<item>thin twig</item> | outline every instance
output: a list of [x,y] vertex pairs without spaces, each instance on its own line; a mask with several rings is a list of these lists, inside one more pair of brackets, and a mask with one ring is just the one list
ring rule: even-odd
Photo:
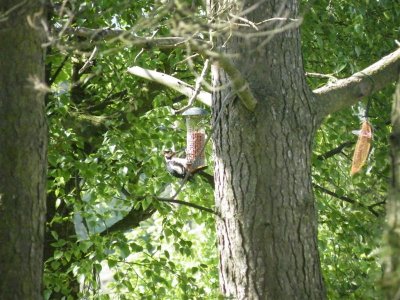
[[335,80],[335,81],[339,79],[334,76],[330,74],[324,74],[312,72],[306,72],[305,75],[309,77],[323,78],[332,79],[330,80]]
[[165,198],[155,197],[153,198],[155,199],[162,202],[166,202],[179,204],[187,206],[211,213],[215,215],[217,215],[219,214],[215,211],[209,208],[204,207],[196,204],[180,200],[173,199],[169,198]]
[[49,85],[50,88],[52,84],[53,84],[60,73],[65,65],[65,64],[68,60],[70,56],[69,55],[68,53],[63,60],[60,65],[57,69],[54,74],[49,81],[48,85]]
[[254,24],[258,26],[266,23],[273,22],[282,21],[298,22],[302,19],[297,19],[285,17],[276,17],[268,19],[267,19],[260,22]]
[[354,145],[354,142],[349,142],[349,141],[341,144],[335,148],[326,152],[323,154],[317,156],[317,159],[320,160],[324,160],[329,158],[337,154],[342,153],[342,150],[347,147]]
[[97,53],[98,49],[97,46],[95,46],[89,58],[78,72],[78,74],[82,74],[86,69],[92,65],[92,62],[94,58]]
[[387,203],[386,202],[385,200],[381,201],[375,203],[368,206],[369,208],[373,208],[377,206],[379,206]]
[[357,205],[370,211],[375,217],[379,217],[379,215],[371,206],[367,206],[360,202],[350,198],[346,196],[340,195],[326,188],[314,183],[313,186],[323,192],[331,196],[346,202]]
[[255,23],[254,23],[243,17],[234,15],[235,14],[229,13],[229,16],[233,18],[232,22],[235,22],[235,19],[242,21],[244,23],[249,26],[253,28],[257,31],[259,31],[259,30]]
[[144,48],[142,48],[136,56],[135,55],[134,62],[136,62],[136,61],[140,55],[144,52]]
[[206,59],[203,69],[200,75],[196,80],[194,93],[192,95],[189,100],[187,105],[178,110],[175,111],[175,114],[177,114],[181,113],[185,111],[189,108],[192,107],[195,100],[200,92],[202,83],[204,79],[209,68],[209,59]]
[[[179,204],[191,207],[217,215],[218,215],[217,212],[209,208],[196,204],[185,201],[175,199],[176,195],[170,198],[160,197],[153,195],[154,196],[149,196],[156,200],[162,202],[166,202]],[[134,196],[129,193],[123,186],[121,189],[121,193],[127,198],[135,199],[136,200],[141,201],[139,200],[143,200],[148,196]],[[125,201],[125,199],[119,198],[120,199]]]

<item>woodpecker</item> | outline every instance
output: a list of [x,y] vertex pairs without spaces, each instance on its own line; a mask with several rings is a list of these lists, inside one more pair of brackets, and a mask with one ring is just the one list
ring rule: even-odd
[[189,172],[188,179],[189,181],[193,181],[194,174],[198,174],[202,177],[214,188],[214,176],[211,175],[203,171],[207,166],[200,167],[193,170],[189,173],[190,166],[187,164],[187,160],[184,158],[179,158],[175,157],[176,153],[170,150],[164,150],[164,156],[168,173],[175,177],[180,178],[185,178]]
[[165,150],[164,152],[164,156],[166,164],[166,168],[169,174],[170,174],[175,177],[181,178],[185,178],[188,173],[187,159],[183,158],[179,158],[175,157],[176,153],[170,150]]

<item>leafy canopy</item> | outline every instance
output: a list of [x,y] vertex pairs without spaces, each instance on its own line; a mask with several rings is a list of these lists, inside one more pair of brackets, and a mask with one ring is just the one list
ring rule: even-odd
[[[183,107],[188,99],[156,83],[128,75],[126,69],[134,65],[166,73],[193,84],[202,70],[204,58],[185,45],[167,48],[137,45],[132,37],[194,37],[207,40],[207,34],[201,27],[207,19],[202,1],[116,1],[54,0],[49,18],[52,39],[47,53],[47,80],[53,92],[47,97],[47,111],[50,133],[48,201],[45,278],[47,299],[58,296],[73,300],[74,296],[98,299],[218,299],[218,282],[216,240],[213,214],[190,207],[157,200],[170,197],[180,188],[180,181],[170,177],[164,170],[162,150],[169,148],[184,150],[186,134],[184,120],[172,113],[174,108]],[[313,177],[319,209],[319,239],[321,260],[330,299],[375,299],[381,297],[375,281],[380,275],[380,266],[376,255],[384,212],[383,205],[386,199],[388,174],[387,137],[390,131],[389,118],[392,87],[370,98],[369,118],[375,129],[372,151],[367,165],[360,174],[350,178],[349,171],[353,146],[356,138],[350,131],[358,129],[366,107],[366,102],[329,116],[316,134]],[[315,1],[303,0],[302,6],[303,23],[301,27],[305,72],[331,74],[330,79],[308,76],[310,87],[316,88],[335,78],[343,78],[365,67],[393,49],[400,9],[394,1],[365,0]],[[213,190],[200,176],[184,186],[177,199],[213,209]],[[112,38],[95,34],[84,37],[73,30],[80,28],[118,30],[129,32]],[[212,153],[209,144],[206,149],[209,167],[206,171],[212,173]],[[342,150],[329,157],[325,154],[341,145]]]

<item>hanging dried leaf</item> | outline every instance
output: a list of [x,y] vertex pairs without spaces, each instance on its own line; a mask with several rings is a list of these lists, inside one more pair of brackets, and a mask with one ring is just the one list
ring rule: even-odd
[[370,150],[372,138],[372,127],[368,121],[364,121],[362,125],[361,129],[358,134],[358,140],[354,152],[352,161],[352,165],[350,174],[353,175],[361,170],[362,167],[365,163],[368,157]]

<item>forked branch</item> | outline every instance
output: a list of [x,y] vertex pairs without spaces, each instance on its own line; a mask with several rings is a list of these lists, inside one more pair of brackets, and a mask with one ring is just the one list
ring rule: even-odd
[[[210,92],[200,91],[196,88],[172,76],[152,70],[145,69],[137,66],[135,66],[128,68],[128,72],[134,75],[150,80],[154,81],[173,89],[187,96],[191,99],[195,97],[206,105],[211,106],[212,97]],[[235,93],[236,93],[243,104],[249,111],[254,111],[257,101],[252,92],[246,80],[242,76],[240,72],[227,58],[208,51],[202,53],[214,58],[214,59],[218,61],[218,65],[223,68],[230,78]]]

